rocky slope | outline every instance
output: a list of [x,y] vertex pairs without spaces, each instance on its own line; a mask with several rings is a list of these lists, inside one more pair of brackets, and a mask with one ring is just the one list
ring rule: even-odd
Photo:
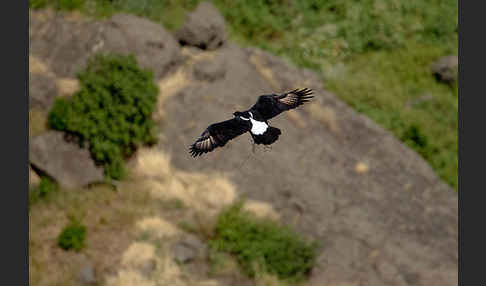
[[[159,26],[134,16],[118,15],[107,21],[95,21],[44,12],[31,12],[30,42],[31,72],[30,91],[31,107],[46,111],[55,96],[63,95],[62,81],[75,81],[75,71],[85,64],[90,55],[100,51],[130,52],[135,54],[140,64],[154,69],[160,89],[156,118],[161,126],[160,142],[151,152],[168,153],[173,166],[182,172],[225,173],[234,186],[238,196],[268,203],[278,212],[280,217],[299,231],[321,242],[322,247],[317,266],[311,275],[310,283],[317,285],[457,285],[458,239],[457,193],[441,181],[423,159],[369,119],[357,113],[328,91],[315,73],[299,69],[281,59],[255,48],[243,48],[226,41],[224,27],[209,29],[192,28],[200,34],[196,46],[180,46],[192,42],[178,38],[191,34],[191,23],[185,25],[174,37]],[[283,130],[279,140],[270,150],[252,147],[249,135],[244,135],[232,141],[223,148],[196,159],[190,157],[186,149],[210,123],[229,119],[234,111],[249,108],[261,94],[278,93],[301,87],[315,89],[315,99],[313,103],[275,118],[271,124]],[[194,13],[210,13],[205,8]],[[215,33],[207,38],[200,33]],[[202,14],[193,19],[205,19]]]

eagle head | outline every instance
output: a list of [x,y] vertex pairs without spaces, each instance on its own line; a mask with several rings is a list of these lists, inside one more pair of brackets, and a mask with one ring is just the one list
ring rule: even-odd
[[241,118],[247,120],[252,117],[248,111],[242,112],[237,111],[233,113],[234,116],[238,118]]

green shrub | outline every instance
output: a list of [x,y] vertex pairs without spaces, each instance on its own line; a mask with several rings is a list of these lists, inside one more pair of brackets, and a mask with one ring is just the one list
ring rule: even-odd
[[86,69],[78,74],[80,82],[80,90],[69,99],[57,99],[48,117],[49,126],[54,129],[64,131],[76,136],[82,146],[87,143],[92,156],[97,163],[105,165],[105,175],[110,178],[119,179],[124,176],[124,158],[130,155],[141,145],[155,143],[154,126],[151,115],[154,110],[158,93],[158,89],[153,80],[152,71],[140,69],[137,64],[134,56],[110,55],[99,54],[90,60]]
[[87,230],[85,226],[81,224],[78,220],[72,220],[70,224],[65,227],[58,237],[58,245],[65,250],[73,249],[79,252],[83,248]]
[[237,204],[219,215],[214,236],[210,241],[210,246],[213,251],[220,252],[227,252],[236,256],[238,261],[244,270],[249,276],[253,277],[261,271],[276,275],[281,279],[293,281],[298,281],[305,277],[314,265],[316,253],[315,252],[316,245],[305,241],[287,227],[281,226],[275,222],[268,220],[258,219],[241,210],[241,204]]
[[426,136],[421,133],[420,128],[416,125],[411,125],[404,133],[401,139],[405,142],[415,147],[416,148],[425,148],[428,146],[427,143],[428,141]]
[[50,194],[58,189],[57,184],[47,177],[41,177],[41,179],[39,185],[32,189],[29,193],[29,205],[31,205],[39,201],[39,200],[47,198]]

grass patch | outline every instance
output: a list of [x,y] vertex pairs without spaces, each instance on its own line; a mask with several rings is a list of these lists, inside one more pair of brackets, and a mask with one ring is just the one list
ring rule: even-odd
[[36,109],[30,109],[29,112],[29,136],[32,137],[39,135],[46,131],[48,126],[47,125],[47,115],[43,111]]
[[40,9],[50,7],[60,11],[68,11],[77,10],[94,17],[99,18],[111,17],[116,12],[128,13],[140,16],[162,24],[170,30],[174,30],[182,25],[187,11],[194,9],[199,1],[197,0],[108,0],[29,0],[29,7],[32,9]]
[[[281,280],[298,281],[305,278],[314,265],[316,253],[316,245],[306,241],[288,228],[277,224],[276,222],[257,218],[242,210],[242,204],[236,204],[227,210],[223,211],[219,216],[212,239],[209,242],[212,251],[229,253],[235,256],[245,272],[251,277],[263,272],[277,275]],[[216,258],[216,263],[221,262]],[[220,257],[217,254],[212,257]]]
[[86,70],[79,73],[80,89],[70,98],[58,98],[48,116],[48,123],[51,128],[73,134],[79,139],[80,145],[88,143],[91,154],[95,161],[105,166],[105,174],[108,178],[121,179],[125,176],[124,158],[131,155],[138,147],[144,144],[152,144],[156,142],[153,123],[151,116],[156,104],[158,89],[153,80],[153,73],[149,70],[139,69],[134,56],[110,55],[103,55],[99,54],[90,60]]
[[179,221],[177,225],[179,228],[189,233],[193,233],[196,234],[198,229],[196,225],[195,224],[190,222],[186,220],[181,220],[183,221]]
[[31,189],[29,193],[29,206],[33,205],[39,201],[47,199],[52,193],[58,190],[58,188],[57,184],[50,179],[46,177],[41,177],[41,179],[39,185]]
[[437,83],[430,71],[430,66],[438,57],[443,56],[447,52],[444,48],[431,45],[409,44],[407,48],[390,51],[380,51],[356,56],[351,60],[346,62],[346,66],[341,75],[329,77],[327,88],[335,92],[356,110],[365,114],[387,129],[422,156],[435,169],[439,176],[452,186],[457,188],[457,156],[458,102],[457,85],[451,86]]
[[63,248],[65,250],[69,250],[73,249],[76,251],[80,251],[84,247],[87,230],[86,226],[82,225],[77,219],[73,219],[70,224],[64,227],[58,238],[57,242],[59,247]]
[[239,272],[239,267],[237,262],[235,258],[229,254],[224,252],[220,252],[210,249],[209,253],[209,257],[210,265],[209,274],[214,276],[219,275],[233,275]]
[[96,185],[89,188],[82,188],[74,190],[63,190],[61,186],[58,191],[48,198],[48,203],[40,202],[31,206],[29,213],[29,276],[33,285],[77,285],[79,271],[83,265],[73,255],[75,251],[63,251],[57,244],[59,235],[65,227],[71,223],[70,218],[82,219],[82,223],[87,229],[85,240],[85,247],[80,251],[92,260],[97,273],[102,273],[117,264],[123,252],[139,234],[131,229],[141,217],[151,215],[155,208],[159,210],[157,201],[153,200],[148,193],[133,186],[129,188],[122,188],[117,192],[107,185]]

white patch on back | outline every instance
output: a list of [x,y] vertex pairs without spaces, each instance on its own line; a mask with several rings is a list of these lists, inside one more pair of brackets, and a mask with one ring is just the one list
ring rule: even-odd
[[268,126],[265,122],[257,121],[252,118],[250,118],[252,125],[251,132],[256,135],[262,135],[267,130]]

